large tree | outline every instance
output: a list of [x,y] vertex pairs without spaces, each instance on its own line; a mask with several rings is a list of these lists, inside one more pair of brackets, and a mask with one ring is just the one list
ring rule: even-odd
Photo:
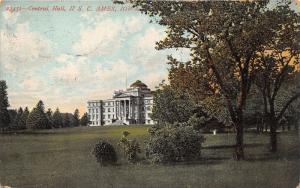
[[71,124],[70,115],[72,116],[73,115],[68,113],[64,113],[62,114],[63,120],[63,127],[70,127]]
[[53,118],[53,113],[51,109],[52,108],[48,108],[47,113],[46,111],[46,116],[48,120],[49,126],[52,127],[53,127],[53,121],[52,116]]
[[277,152],[277,136],[276,131],[279,123],[289,106],[300,97],[300,87],[299,80],[300,68],[299,64],[300,56],[300,14],[293,11],[289,8],[289,4],[282,4],[271,13],[276,16],[277,22],[279,22],[280,26],[273,40],[264,47],[257,55],[258,66],[257,67],[256,83],[262,95],[264,107],[264,113],[267,118],[268,127],[270,127],[271,152]]
[[29,112],[28,107],[25,107],[25,108],[20,119],[18,123],[18,127],[20,127],[22,129],[26,129],[26,122],[28,118],[29,114]]
[[63,119],[62,115],[59,110],[59,108],[56,108],[55,112],[53,114],[52,118],[53,122],[53,126],[54,128],[58,128],[63,127]]
[[78,108],[77,110],[76,108],[73,115],[74,117],[73,126],[75,127],[79,126],[80,122],[80,117]]
[[152,119],[154,120],[160,125],[164,123],[170,123],[172,124],[176,122],[182,123],[183,122],[187,122],[192,115],[197,111],[196,106],[193,102],[188,96],[188,95],[177,91],[173,89],[168,85],[163,84],[155,91],[154,96],[154,105],[152,111]]
[[21,119],[23,114],[23,110],[22,107],[20,107],[17,112],[17,115],[15,117],[11,128],[15,130],[20,129],[22,129],[19,127]]
[[46,129],[51,128],[49,124],[48,118],[47,117],[45,113],[44,103],[40,100],[37,104],[35,108],[33,108],[33,109],[28,116],[26,123],[27,128],[32,129]]
[[89,122],[90,122],[89,119],[88,114],[86,113],[84,113],[80,120],[80,125],[83,126],[88,126]]
[[236,131],[236,139],[235,158],[238,160],[244,158],[243,142],[243,131],[244,127],[243,118],[243,112],[246,105],[246,101],[253,77],[253,72],[255,54],[267,43],[272,39],[277,26],[276,18],[266,14],[268,1],[250,1],[245,2],[239,1],[194,1],[190,2],[184,1],[179,2],[169,1],[168,2],[156,1],[137,0],[131,2],[144,13],[148,14],[161,25],[165,26],[167,35],[163,40],[157,43],[157,49],[176,48],[186,48],[190,49],[191,60],[185,63],[181,62],[169,56],[171,66],[169,77],[172,86],[183,88],[190,94],[200,103],[207,97],[211,100],[215,100],[221,104],[217,106],[224,106]]
[[8,127],[10,122],[10,119],[8,111],[9,104],[8,100],[7,89],[6,81],[2,80],[0,80],[0,130],[3,131],[5,127]]

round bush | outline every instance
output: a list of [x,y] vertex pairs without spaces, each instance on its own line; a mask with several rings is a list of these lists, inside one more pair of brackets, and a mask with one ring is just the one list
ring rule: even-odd
[[166,126],[159,129],[154,130],[151,135],[146,147],[146,154],[149,159],[154,163],[168,163],[184,161],[196,160],[201,157],[201,146],[204,141],[203,135],[198,131],[194,130],[192,126],[185,126],[174,124],[172,125]]
[[116,163],[117,159],[117,156],[114,147],[109,143],[103,140],[100,140],[95,146],[93,152],[97,160],[101,165],[105,165],[112,164]]

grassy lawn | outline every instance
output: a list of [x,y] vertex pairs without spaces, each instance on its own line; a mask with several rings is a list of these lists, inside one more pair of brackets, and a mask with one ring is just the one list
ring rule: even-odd
[[[203,160],[196,163],[171,165],[154,165],[143,163],[135,165],[127,164],[122,157],[121,151],[117,144],[122,132],[126,130],[131,133],[130,137],[138,139],[143,147],[147,135],[147,126],[117,126],[115,127],[86,127],[61,129],[44,131],[33,134],[22,134],[0,135],[0,182],[5,185],[24,188],[29,187],[68,187],[72,188],[113,187],[184,187],[200,187],[209,188],[224,187],[233,188],[237,187],[250,188],[268,187],[273,188],[295,188],[299,181],[299,140],[297,132],[288,132],[279,134],[279,152],[275,155],[271,155],[268,151],[269,136],[250,133],[245,133],[245,140],[246,146],[245,150],[246,160],[238,162],[232,160],[234,138],[232,134],[205,135],[206,140],[203,150]],[[100,167],[91,152],[94,145],[99,138],[103,138],[114,144],[118,151],[120,157],[118,165],[110,167]]]

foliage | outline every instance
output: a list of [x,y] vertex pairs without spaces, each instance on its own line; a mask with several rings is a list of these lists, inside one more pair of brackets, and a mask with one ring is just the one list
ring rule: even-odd
[[[260,51],[271,43],[277,41],[277,35],[281,33],[282,28],[290,31],[294,28],[299,26],[298,22],[292,21],[292,24],[296,23],[292,28],[285,27],[285,23],[291,20],[282,18],[290,18],[285,15],[294,15],[295,13],[288,8],[279,13],[281,9],[281,5],[277,4],[271,8],[268,5],[269,1],[199,1],[195,2],[183,1],[178,2],[170,1],[163,2],[159,1],[136,0],[130,2],[142,12],[148,15],[161,25],[166,27],[166,37],[157,43],[157,49],[180,48],[186,48],[190,50],[190,61],[186,62],[181,62],[169,55],[169,79],[172,87],[187,91],[198,103],[202,103],[204,98],[210,97],[209,102],[216,100],[222,104],[217,106],[216,110],[224,106],[230,119],[236,130],[236,145],[235,156],[238,160],[244,158],[243,143],[243,133],[244,127],[243,116],[247,98],[256,72],[257,64],[257,55]],[[287,38],[292,35],[287,34]]]
[[47,117],[44,111],[44,105],[42,101],[40,100],[37,104],[35,108],[29,113],[26,123],[26,127],[30,129],[46,129],[51,128]]
[[160,124],[163,123],[186,122],[194,113],[196,109],[195,104],[194,105],[188,96],[173,89],[169,86],[167,85],[163,85],[155,92],[154,97],[154,104],[152,114],[152,118]]
[[46,111],[46,116],[48,120],[50,128],[51,127],[53,127],[53,121],[52,116],[53,118],[53,113],[51,109],[52,108],[48,108],[47,113]]
[[263,100],[264,108],[263,113],[267,118],[267,122],[270,128],[271,136],[271,152],[277,152],[277,135],[276,130],[279,123],[284,117],[284,115],[290,105],[300,97],[300,87],[299,82],[294,81],[300,73],[299,65],[300,55],[300,41],[299,37],[300,33],[300,14],[290,9],[290,3],[285,2],[269,13],[276,17],[276,22],[278,25],[277,31],[272,41],[269,43],[257,53],[257,63],[255,84],[259,89]]
[[22,108],[20,107],[18,110],[17,115],[16,115],[12,124],[10,128],[10,130],[19,130],[26,129],[26,124],[24,124],[24,122],[22,120],[23,113],[24,113]]
[[8,109],[7,109],[9,106],[7,91],[7,88],[6,81],[2,80],[0,80],[0,130],[2,130],[6,127],[8,127],[11,120],[9,116]]
[[161,128],[155,128],[155,130],[151,130],[150,138],[148,142],[146,148],[146,154],[149,159],[154,163],[168,163],[181,161],[185,161],[196,160],[200,158],[201,154],[201,146],[204,141],[204,138],[200,132],[196,130],[191,126],[187,126],[177,123],[174,124],[169,124]]
[[20,119],[18,123],[18,127],[20,127],[22,129],[26,129],[27,127],[26,126],[26,122],[28,118],[29,114],[29,112],[28,107],[25,107],[25,110],[24,110]]
[[123,131],[121,139],[119,141],[118,145],[121,145],[123,147],[124,157],[126,157],[129,162],[134,163],[138,161],[138,153],[141,153],[141,149],[139,144],[136,140],[136,139],[131,140],[126,137],[130,134],[128,131]]
[[209,119],[203,116],[199,117],[198,118],[197,114],[193,114],[195,115],[191,116],[187,122],[187,124],[193,127],[193,129],[198,130],[200,130],[204,128]]
[[92,152],[95,156],[97,160],[101,165],[108,165],[115,164],[117,161],[117,155],[113,146],[109,143],[103,140],[100,140],[95,146],[93,152]]
[[89,118],[87,113],[84,113],[80,120],[80,125],[83,126],[88,126],[89,122]]
[[75,111],[73,115],[74,117],[73,126],[75,127],[79,126],[80,121],[79,110],[77,109],[75,109]]
[[59,110],[59,108],[56,108],[55,112],[53,114],[52,118],[53,122],[53,126],[54,128],[58,128],[63,127],[63,119],[62,115]]
[[63,115],[62,113],[63,121],[63,127],[70,127],[71,123],[71,121],[68,113],[64,113]]
[[205,1],[189,2],[185,1],[177,2],[172,1],[162,2],[153,2],[149,3],[145,0],[138,0],[131,2],[144,13],[152,17],[161,25],[166,27],[166,37],[157,43],[157,49],[177,48],[186,48],[190,50],[190,54],[191,60],[187,62],[180,62],[171,56],[168,57],[170,66],[169,73],[169,78],[171,86],[186,91],[200,106],[204,98],[210,97],[209,103],[214,100],[224,103],[216,107],[225,106],[228,115],[236,130],[236,148],[235,156],[238,160],[244,158],[243,143],[243,112],[248,93],[253,75],[253,69],[255,52],[271,40],[274,34],[273,31],[276,26],[275,21],[270,22],[269,18],[266,18],[265,13],[267,6],[267,1],[249,1],[245,2],[235,1]]

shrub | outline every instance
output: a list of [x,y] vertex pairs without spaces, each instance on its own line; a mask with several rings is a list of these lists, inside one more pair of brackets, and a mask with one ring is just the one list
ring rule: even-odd
[[123,146],[124,156],[125,157],[126,157],[129,162],[134,163],[138,161],[138,153],[141,153],[140,145],[139,144],[135,139],[131,140],[130,141],[127,137],[130,133],[128,131],[124,131],[121,138],[118,144]]
[[203,116],[197,117],[197,114],[194,114],[194,115],[190,117],[187,123],[191,126],[194,128],[192,129],[198,130],[203,129],[205,126],[208,120],[209,119]]
[[101,165],[105,165],[112,164],[116,163],[117,159],[117,156],[114,147],[109,143],[103,140],[100,140],[95,146],[93,152],[97,160]]
[[193,129],[193,127],[176,123],[177,124],[168,124],[160,128],[155,127],[155,129],[151,129],[150,139],[149,140],[146,147],[146,156],[154,163],[167,163],[183,161],[195,160],[201,158],[201,146],[204,141],[204,138],[200,132],[200,131]]

